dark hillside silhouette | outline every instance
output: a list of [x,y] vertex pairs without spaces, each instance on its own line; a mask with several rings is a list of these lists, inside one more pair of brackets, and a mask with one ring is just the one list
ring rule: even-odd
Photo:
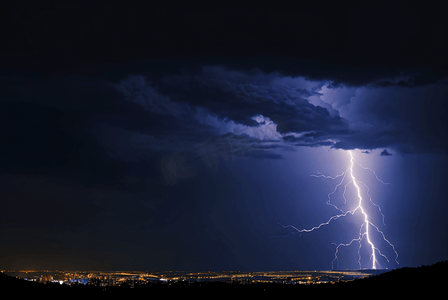
[[389,271],[378,275],[356,280],[331,284],[309,286],[309,289],[333,295],[340,293],[347,293],[352,296],[354,291],[363,293],[358,295],[381,296],[401,296],[424,292],[425,296],[434,295],[443,291],[448,281],[448,261],[444,261],[432,265],[413,268],[406,267]]

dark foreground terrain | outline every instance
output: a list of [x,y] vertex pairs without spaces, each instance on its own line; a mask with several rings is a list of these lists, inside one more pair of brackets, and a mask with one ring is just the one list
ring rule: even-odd
[[423,293],[427,297],[444,291],[448,281],[448,261],[443,261],[430,266],[424,266],[417,268],[403,268],[394,270],[372,277],[345,282],[340,282],[333,284],[299,285],[288,285],[269,283],[255,283],[243,285],[219,282],[183,283],[173,283],[169,285],[165,283],[153,283],[133,288],[125,287],[102,287],[83,285],[73,286],[54,284],[44,284],[22,280],[0,273],[0,287],[2,294],[2,299],[22,297],[26,296],[37,297],[41,295],[61,297],[87,296],[113,297],[117,296],[130,297],[142,297],[146,298],[160,295],[185,297],[189,295],[202,296],[255,296],[259,295],[297,297],[310,293],[316,296],[323,295],[340,298],[344,297],[377,296],[400,297],[417,293]]

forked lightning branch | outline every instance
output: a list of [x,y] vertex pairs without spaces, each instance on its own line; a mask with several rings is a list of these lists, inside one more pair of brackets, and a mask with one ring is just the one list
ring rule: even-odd
[[[340,178],[334,189],[328,196],[327,204],[333,207],[341,213],[331,216],[328,221],[308,229],[299,229],[291,225],[286,225],[278,224],[285,228],[290,228],[299,233],[306,233],[314,231],[329,224],[337,219],[347,216],[348,214],[353,215],[357,213],[361,215],[361,221],[359,227],[359,232],[357,236],[346,243],[337,244],[333,243],[336,247],[332,264],[332,268],[339,259],[338,255],[341,247],[346,247],[350,246],[354,243],[358,243],[358,264],[360,269],[362,268],[361,261],[362,257],[361,250],[364,247],[368,247],[367,251],[370,255],[369,259],[370,268],[376,269],[379,263],[377,258],[382,257],[389,263],[389,258],[381,252],[380,248],[375,243],[372,238],[373,233],[377,232],[380,237],[391,247],[395,255],[395,261],[398,265],[398,254],[393,244],[386,238],[384,233],[375,225],[369,216],[366,207],[367,201],[374,205],[382,217],[382,221],[384,224],[384,216],[379,205],[375,204],[370,196],[368,186],[357,178],[354,169],[355,163],[362,168],[371,172],[377,180],[383,184],[388,184],[379,179],[376,173],[372,170],[361,165],[353,156],[352,151],[348,151],[350,157],[350,161],[348,169],[339,175],[333,177],[324,175],[319,173],[310,175],[314,177],[320,177],[333,180]],[[344,188],[342,195],[345,205],[347,201],[346,196],[347,187],[352,184],[356,192],[356,196],[354,200],[356,205],[354,209],[345,211],[332,202],[332,197],[340,188]],[[365,187],[368,199],[363,198],[361,189]],[[344,183],[347,177],[348,183]]]

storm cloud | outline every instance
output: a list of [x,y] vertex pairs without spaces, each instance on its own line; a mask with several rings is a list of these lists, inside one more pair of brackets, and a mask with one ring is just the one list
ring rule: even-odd
[[[139,103],[144,110],[154,111],[161,110],[154,105],[165,105],[165,113],[190,122],[198,122],[214,127],[217,133],[222,134],[230,132],[237,134],[243,131],[260,140],[281,140],[285,145],[308,146],[329,146],[342,149],[367,149],[388,148],[403,153],[444,152],[448,143],[443,131],[447,124],[443,114],[446,109],[448,92],[444,81],[420,87],[398,86],[381,87],[370,85],[362,87],[331,87],[330,81],[311,81],[301,77],[285,77],[276,73],[266,74],[256,70],[249,72],[240,72],[217,66],[203,67],[201,71],[158,77],[147,75],[148,79],[144,84],[139,86],[139,92],[128,97],[128,101]],[[123,91],[138,82],[142,82],[142,76],[128,78],[115,85]],[[261,127],[266,125],[265,120],[272,124],[270,130]],[[262,136],[256,132],[268,134]]]
[[[44,116],[48,109],[59,109],[58,128],[62,136],[71,136],[75,130],[79,144],[68,147],[72,152],[83,147],[82,158],[106,151],[106,155],[122,161],[135,161],[164,152],[175,152],[181,145],[190,149],[197,143],[229,133],[245,134],[261,143],[275,143],[285,146],[327,146],[343,149],[365,149],[388,148],[403,153],[446,152],[448,143],[443,129],[446,125],[447,94],[446,85],[448,60],[447,23],[444,14],[446,2],[385,5],[379,3],[364,5],[353,3],[315,2],[298,6],[278,5],[239,5],[238,9],[227,3],[195,5],[176,1],[149,3],[134,2],[128,5],[112,1],[105,14],[102,2],[91,1],[88,8],[72,3],[40,3],[17,1],[7,3],[5,10],[11,12],[5,21],[9,25],[1,58],[3,65],[0,81],[4,91],[6,127],[17,120],[13,106],[27,103],[40,107],[31,115]],[[4,132],[10,142],[18,142],[20,138]],[[54,131],[42,129],[42,138]],[[20,141],[24,146],[29,135],[25,134]],[[270,124],[256,121],[258,116]]]
[[118,81],[99,80],[91,77],[66,78],[60,77],[57,81],[40,79],[39,85],[25,77],[8,78],[5,88],[7,101],[2,104],[3,140],[7,146],[3,148],[4,167],[14,167],[24,152],[28,163],[26,168],[38,168],[42,165],[47,169],[57,168],[62,160],[75,168],[88,164],[97,165],[98,161],[133,163],[155,159],[169,153],[184,151],[194,152],[196,146],[208,140],[238,135],[238,145],[248,146],[251,150],[244,154],[258,158],[281,158],[275,149],[293,149],[298,146],[316,147],[324,146],[342,149],[390,149],[402,154],[411,153],[446,153],[448,142],[444,130],[448,127],[446,115],[448,99],[447,82],[443,81],[423,86],[382,86],[368,85],[359,87],[333,86],[329,80],[314,81],[301,77],[282,76],[278,73],[265,73],[255,69],[249,72],[238,71],[222,66],[204,66],[198,70],[186,69],[160,76],[150,70],[137,75],[128,75]]
[[[7,32],[3,60],[0,82],[3,92],[2,114],[3,168],[10,170],[45,170],[50,173],[67,166],[87,176],[107,168],[109,175],[123,173],[134,164],[141,162],[156,164],[163,157],[187,152],[194,156],[196,147],[209,141],[227,141],[233,145],[232,155],[264,159],[281,158],[278,149],[294,151],[295,147],[330,147],[340,149],[386,149],[400,153],[446,153],[448,142],[444,130],[447,126],[447,41],[441,38],[448,30],[442,14],[445,3],[436,2],[417,7],[412,5],[390,7],[386,10],[379,4],[368,8],[354,4],[341,8],[337,3],[303,4],[300,8],[242,5],[237,10],[225,4],[220,6],[203,4],[199,9],[181,2],[122,5],[111,1],[108,14],[102,13],[103,5],[93,0],[89,9],[68,3],[33,4],[18,1],[8,3],[12,18],[6,19],[12,31]],[[371,26],[379,14],[385,18],[376,26]]]

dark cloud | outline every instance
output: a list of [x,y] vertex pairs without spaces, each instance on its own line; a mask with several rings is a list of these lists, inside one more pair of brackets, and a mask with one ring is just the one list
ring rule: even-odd
[[334,146],[342,148],[355,147],[363,149],[390,148],[402,153],[446,153],[448,142],[444,129],[448,125],[444,116],[444,112],[447,108],[448,98],[447,81],[422,87],[358,88],[356,94],[347,105],[349,112],[340,114],[351,123],[352,134],[347,136]]
[[[403,87],[392,86],[379,88],[371,86],[356,88],[354,94],[344,94],[345,87],[321,90],[323,83],[306,81],[300,82],[300,78],[293,79],[276,74],[250,73],[232,71],[219,67],[206,67],[202,71],[180,75],[167,75],[159,79],[155,79],[153,83],[159,93],[167,97],[174,103],[204,108],[206,112],[225,122],[230,121],[254,128],[257,124],[253,117],[259,115],[278,121],[277,132],[283,135],[283,141],[300,146],[330,146],[343,149],[372,149],[388,147],[402,153],[444,152],[448,143],[443,130],[446,124],[443,114],[447,101],[447,91],[445,81],[422,87]],[[347,98],[334,101],[340,91]],[[336,97],[329,96],[335,91]]]
[[447,126],[444,114],[448,102],[446,84],[442,82],[422,87],[362,87],[349,89],[343,86],[336,88],[325,87],[326,82],[308,81],[300,77],[284,77],[276,73],[266,74],[260,71],[245,72],[214,66],[193,70],[187,69],[175,74],[168,73],[161,76],[149,71],[114,82],[105,81],[87,76],[34,78],[32,73],[4,72],[3,81],[5,100],[1,105],[2,140],[6,146],[2,147],[2,171],[29,174],[38,173],[55,174],[63,173],[85,183],[96,182],[96,177],[125,189],[128,185],[127,174],[136,164],[147,163],[154,170],[148,175],[164,181],[160,161],[162,157],[180,152],[195,154],[195,148],[209,141],[228,141],[215,147],[219,158],[227,161],[230,157],[281,158],[278,149],[289,150],[296,146],[320,147],[324,146],[343,149],[368,149],[387,148],[402,153],[445,153],[448,143],[444,130]]
[[[351,4],[334,15],[335,3],[303,4],[299,18],[295,8],[241,5],[237,10],[224,3],[220,6],[203,5],[200,12],[186,4],[129,4],[111,3],[107,14],[96,1],[86,10],[82,5],[54,2],[39,4],[18,1],[7,3],[9,28],[2,58],[5,64],[1,74],[2,98],[2,140],[7,146],[2,148],[2,166],[4,170],[22,169],[55,172],[63,166],[78,170],[109,170],[109,174],[119,173],[128,165],[160,159],[166,153],[173,154],[183,149],[193,150],[194,146],[232,132],[238,135],[245,133],[248,144],[259,145],[249,156],[279,158],[273,151],[278,148],[289,149],[293,146],[327,146],[344,149],[365,149],[388,148],[403,153],[446,152],[448,142],[444,130],[447,126],[444,114],[448,102],[445,78],[447,74],[446,39],[441,39],[447,28],[443,2],[420,6],[392,7],[385,11],[382,6]],[[387,17],[381,25],[372,26],[380,15]],[[337,101],[328,91],[342,92]],[[328,28],[334,28],[339,34],[328,34]],[[265,120],[255,121],[255,116],[262,116]]]
[[[446,104],[446,89],[444,85],[415,88],[408,87],[362,88],[339,108],[343,116],[330,105],[325,107],[311,104],[312,100],[323,95],[319,90],[322,84],[257,72],[250,74],[214,67],[204,69],[199,72],[180,75],[166,75],[156,80],[152,75],[131,77],[114,84],[96,82],[86,78],[71,81],[60,79],[56,82],[41,80],[41,84],[25,80],[9,81],[12,85],[6,89],[9,101],[2,104],[2,139],[7,146],[2,148],[2,169],[7,170],[58,172],[62,170],[78,170],[84,181],[94,174],[118,174],[133,164],[156,160],[167,153],[175,153],[182,150],[193,152],[195,147],[212,139],[221,139],[225,133],[239,134],[231,138],[231,147],[250,149],[244,153],[239,150],[231,150],[232,155],[262,158],[281,158],[275,149],[289,149],[292,145],[314,147],[327,146],[344,149],[364,149],[389,148],[402,153],[435,152],[445,151],[447,142],[444,127],[443,108]],[[276,123],[270,127],[264,120],[257,121],[253,118],[260,115]],[[343,115],[346,107],[350,109],[350,115]]]
[[381,153],[380,155],[383,156],[392,156],[392,154],[390,154],[385,148]]
[[[222,120],[228,119],[247,126],[255,126],[260,125],[251,118],[258,115],[274,119],[280,115],[282,125],[286,128],[279,128],[280,133],[287,133],[281,129],[298,132],[329,130],[330,126],[334,130],[339,130],[347,128],[347,124],[337,116],[331,116],[328,111],[324,108],[310,104],[306,98],[316,93],[312,90],[308,90],[295,86],[288,86],[281,83],[282,78],[275,74],[267,75],[259,72],[255,74],[247,74],[243,72],[228,71],[218,67],[209,67],[198,73],[170,76],[166,76],[154,83],[160,93],[169,97],[173,102],[184,103],[204,108]],[[272,82],[279,79],[280,83]]]
[[121,94],[108,84],[91,78],[73,78],[65,77],[33,78],[32,74],[15,72],[12,77],[4,76],[2,82],[4,96],[0,105],[1,139],[4,147],[1,147],[1,171],[12,174],[60,176],[90,185],[127,186],[126,181],[123,177],[134,164],[145,161],[153,163],[154,155],[179,145],[178,140],[173,141],[173,132],[180,135],[190,132],[189,137],[197,141],[201,140],[214,130],[206,126],[183,123],[174,116],[162,116],[142,110],[140,106],[126,101]]

